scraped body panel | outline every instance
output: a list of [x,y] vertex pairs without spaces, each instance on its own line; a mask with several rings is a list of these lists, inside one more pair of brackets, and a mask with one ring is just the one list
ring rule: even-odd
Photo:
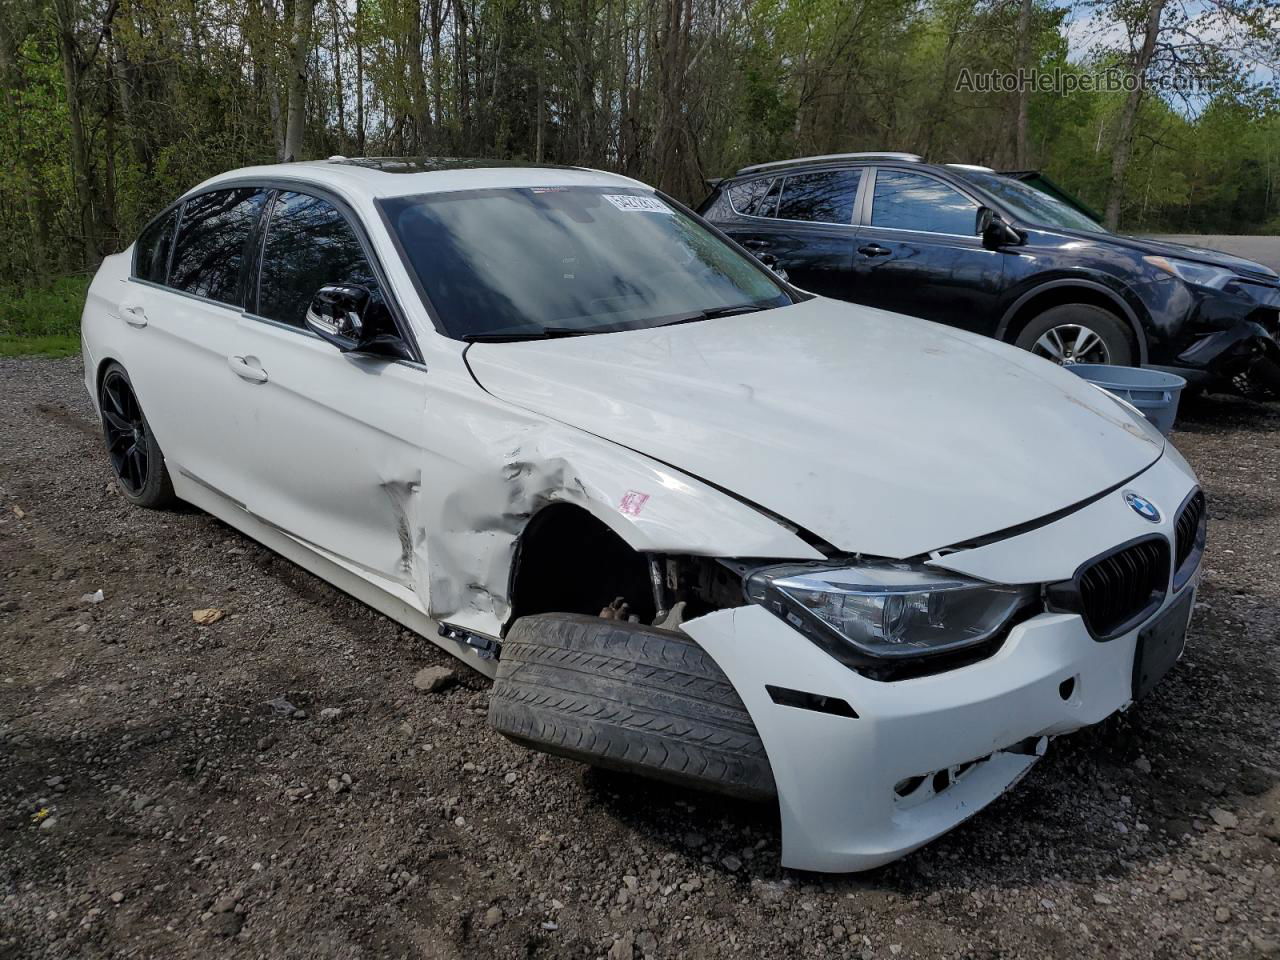
[[600,337],[474,347],[467,356],[479,382],[497,396],[638,450],[735,492],[846,551],[901,559],[1030,521],[1078,503],[1145,469],[1159,457],[1163,444],[1140,429],[1114,402],[1070,373],[1007,345],[912,318],[817,298],[803,303],[754,314]]

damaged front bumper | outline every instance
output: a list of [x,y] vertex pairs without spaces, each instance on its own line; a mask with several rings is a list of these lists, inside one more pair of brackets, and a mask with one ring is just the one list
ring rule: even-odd
[[1280,363],[1280,286],[1238,278],[1221,289],[1192,286],[1168,277],[1159,281],[1135,285],[1134,290],[1151,311],[1154,337],[1150,365],[1181,375],[1193,384],[1204,385],[1248,372],[1263,357]]
[[1196,339],[1176,357],[1176,365],[1167,368],[1196,384],[1231,378],[1241,373],[1249,373],[1261,359],[1267,358],[1274,362],[1280,362],[1280,346],[1274,333],[1257,321],[1241,321],[1230,328],[1207,334]]
[[[859,871],[885,864],[927,843],[977,813],[1026,775],[1051,738],[1098,722],[1126,707],[1163,672],[1137,671],[1135,654],[1146,631],[1174,638],[1163,649],[1176,658],[1194,598],[1204,540],[1171,577],[1160,606],[1110,639],[1094,639],[1079,613],[1048,609],[1012,626],[994,653],[968,665],[901,680],[878,680],[846,666],[765,606],[751,605],[721,610],[684,623],[682,629],[707,650],[731,681],[752,717],[772,765],[781,811],[784,867],[830,872]],[[1173,548],[1179,537],[1178,519],[1197,486],[1193,471],[1171,446],[1158,461],[1128,484],[1159,509],[1158,519],[1139,514],[1119,489],[1067,515],[1005,539],[939,555],[930,565],[994,583],[1060,583],[1119,544],[1163,536]]]
[[[840,666],[806,638],[760,606],[719,611],[683,626],[725,669],[751,715],[768,753],[779,795],[783,841],[782,863],[785,867],[828,872],[863,871],[895,860],[960,824],[1001,795],[1029,771],[1050,738],[1102,720],[1131,702],[1134,656],[1140,629],[1102,644],[1092,639],[1078,615],[1045,613],[1015,627],[997,653],[987,660],[945,673],[889,683],[875,681]],[[801,706],[795,697],[778,697],[778,688],[818,695]],[[1166,601],[1165,609],[1183,598],[1191,586]],[[838,700],[851,708],[830,711]]]

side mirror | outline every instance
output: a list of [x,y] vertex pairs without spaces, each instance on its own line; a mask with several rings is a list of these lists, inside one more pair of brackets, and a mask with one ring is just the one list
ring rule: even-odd
[[777,257],[769,253],[760,253],[755,255],[762,264],[777,276],[784,281],[788,281],[789,279],[787,272],[779,263]]
[[370,292],[363,287],[352,285],[328,285],[321,288],[314,296],[308,308],[305,319],[308,328],[343,352],[358,350],[368,345],[372,338],[366,326],[364,315],[370,299]]
[[994,211],[982,205],[977,211],[975,233],[980,236],[984,247],[993,250],[1003,246],[1021,244],[1025,238]]

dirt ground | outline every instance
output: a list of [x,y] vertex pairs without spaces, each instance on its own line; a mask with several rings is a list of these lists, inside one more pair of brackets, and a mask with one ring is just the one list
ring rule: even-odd
[[[446,654],[199,512],[158,514],[132,509],[115,493],[75,360],[0,360],[0,958],[345,957],[967,957],[1246,957],[1280,954],[1280,780],[1277,643],[1280,638],[1280,407],[1214,397],[1185,406],[1175,441],[1204,479],[1212,516],[1206,578],[1185,657],[1150,699],[1096,727],[1060,740],[1017,790],[915,856],[868,874],[835,878],[780,870],[776,813],[606,774],[515,748],[485,725],[487,681],[459,667],[459,683],[437,694],[416,691],[411,680],[422,666],[452,665]],[[201,607],[226,611],[212,626],[192,623]]]

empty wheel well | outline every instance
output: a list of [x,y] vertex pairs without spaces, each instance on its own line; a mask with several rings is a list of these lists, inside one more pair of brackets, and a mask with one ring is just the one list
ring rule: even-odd
[[[547,613],[571,613],[599,616],[614,599],[623,598],[630,614],[646,625],[663,618],[670,630],[685,620],[745,603],[741,576],[714,558],[679,554],[647,554],[636,551],[604,523],[580,506],[556,502],[533,515],[519,539],[512,567],[510,591],[512,612],[507,626],[524,616]],[[674,620],[666,615],[675,610]]]
[[651,623],[656,613],[647,558],[634,550],[606,525],[579,506],[559,502],[543,508],[531,518],[519,540],[512,570],[512,622],[519,617],[552,612],[596,615],[616,597],[622,596],[643,622]]
[[1133,343],[1137,346],[1139,356],[1145,357],[1146,351],[1145,341],[1129,316],[1113,297],[1099,290],[1085,286],[1065,285],[1046,289],[1034,295],[1019,307],[1000,337],[1006,342],[1013,343],[1031,320],[1050,308],[1071,304],[1087,304],[1107,311],[1117,317],[1129,332]]
[[104,357],[97,365],[95,373],[94,385],[95,387],[95,397],[101,392],[102,384],[107,369],[114,364],[122,365],[112,357]]

